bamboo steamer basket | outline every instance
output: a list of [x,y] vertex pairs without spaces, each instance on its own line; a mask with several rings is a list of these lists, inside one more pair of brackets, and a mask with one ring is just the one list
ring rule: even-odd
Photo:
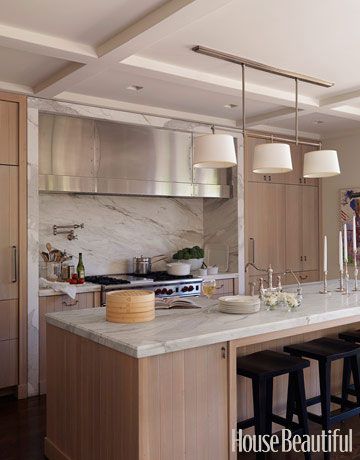
[[155,318],[155,295],[153,291],[137,290],[124,290],[122,291],[117,291],[108,293],[106,299],[106,320],[110,322],[123,323],[133,323],[150,321]]

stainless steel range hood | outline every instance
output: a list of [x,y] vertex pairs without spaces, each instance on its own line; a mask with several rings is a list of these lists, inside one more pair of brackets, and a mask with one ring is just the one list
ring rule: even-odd
[[40,114],[39,121],[39,190],[45,192],[126,195],[193,197],[207,197],[228,198],[231,194],[231,170],[192,169],[192,134],[184,132],[82,118],[48,114]]

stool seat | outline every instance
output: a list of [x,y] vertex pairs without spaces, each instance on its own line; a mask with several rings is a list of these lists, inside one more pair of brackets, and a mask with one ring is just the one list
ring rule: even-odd
[[349,331],[343,332],[339,334],[339,338],[346,340],[350,342],[360,342],[360,330],[356,330],[358,331]]
[[293,345],[284,346],[284,351],[296,356],[303,356],[312,359],[330,361],[353,356],[356,356],[359,351],[360,346],[337,339],[323,337],[304,343],[300,343]]
[[248,355],[237,359],[237,374],[250,378],[274,377],[306,368],[310,365],[309,361],[296,357],[290,356],[284,353],[277,352],[270,350],[265,350]]

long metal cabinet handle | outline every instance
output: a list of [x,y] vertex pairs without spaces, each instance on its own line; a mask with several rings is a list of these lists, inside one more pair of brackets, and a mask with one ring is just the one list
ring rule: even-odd
[[13,273],[12,283],[16,283],[17,281],[17,248],[14,244],[12,247],[13,255],[13,268],[14,272]]
[[252,241],[252,263],[255,263],[255,240],[254,238],[250,238],[250,241]]

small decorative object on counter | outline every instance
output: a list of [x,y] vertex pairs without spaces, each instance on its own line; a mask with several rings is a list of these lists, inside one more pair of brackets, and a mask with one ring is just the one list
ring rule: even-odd
[[209,266],[207,270],[207,271],[209,275],[213,275],[218,274],[219,268],[216,266]]
[[286,307],[289,312],[293,310],[300,305],[300,303],[296,295],[297,294],[282,292],[269,292],[269,291],[264,294],[264,302],[268,310],[274,310],[282,306]]
[[173,259],[180,262],[184,262],[190,264],[192,271],[197,270],[201,268],[204,261],[204,250],[198,246],[195,246],[191,248],[185,248],[178,251],[173,255]]
[[155,295],[153,291],[139,290],[124,290],[122,291],[116,291],[107,293],[106,300],[106,320],[110,322],[123,323],[135,323],[151,321],[155,318]]
[[77,275],[79,280],[84,280],[85,278],[85,266],[84,268],[82,253],[79,253],[79,259],[77,267]]

